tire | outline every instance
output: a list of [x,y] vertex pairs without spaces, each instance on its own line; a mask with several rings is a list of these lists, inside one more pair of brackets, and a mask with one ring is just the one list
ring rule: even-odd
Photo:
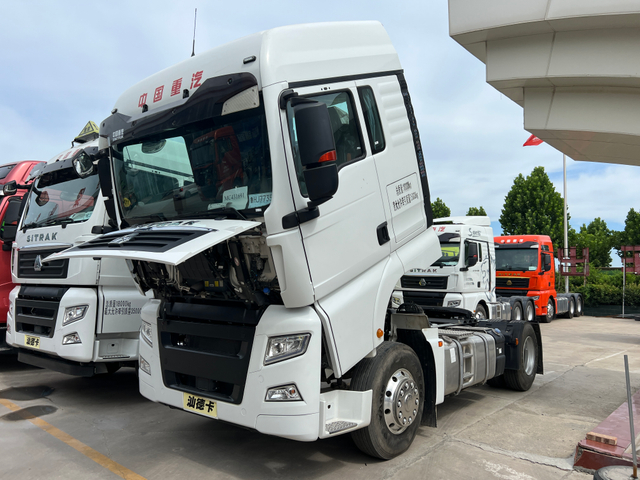
[[525,314],[524,316],[526,321],[534,321],[535,319],[535,306],[533,302],[531,301],[527,301],[526,304],[525,310]]
[[[409,347],[401,343],[383,342],[374,358],[365,358],[357,365],[352,378],[351,389],[357,391],[373,390],[371,422],[369,426],[351,433],[354,442],[359,449],[368,455],[386,460],[396,457],[406,451],[414,440],[421,421],[424,404],[424,378],[421,364],[415,352]],[[400,424],[401,417],[407,423]],[[414,390],[402,390],[408,387]]]
[[518,301],[516,301],[513,306],[511,313],[511,321],[521,321],[523,318],[523,311],[521,303]]
[[541,317],[541,321],[544,323],[550,323],[555,317],[555,304],[553,300],[554,299],[550,297],[548,301],[547,310],[547,314]]
[[510,389],[518,391],[525,391],[529,390],[535,379],[536,375],[538,356],[538,348],[536,336],[533,328],[530,323],[525,322],[522,337],[519,342],[518,347],[518,353],[520,361],[520,366],[518,370],[505,370],[504,375],[505,383]]
[[569,309],[566,315],[567,318],[573,318],[575,314],[575,300],[572,296],[569,300]]
[[583,315],[583,300],[581,295],[576,295],[576,302],[575,317],[579,317]]
[[476,311],[475,316],[476,319],[481,320],[488,319],[488,316],[486,308],[482,304],[478,304],[476,307]]

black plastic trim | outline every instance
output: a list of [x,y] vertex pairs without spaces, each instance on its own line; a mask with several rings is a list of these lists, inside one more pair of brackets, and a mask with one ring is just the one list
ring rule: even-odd
[[65,359],[53,357],[41,353],[31,352],[26,352],[22,350],[18,352],[18,360],[23,363],[69,375],[84,377],[92,377],[95,373],[95,364],[80,364]]
[[374,78],[397,75],[402,75],[403,70],[393,70],[395,71],[390,71],[370,73],[350,75],[337,77],[332,77],[294,82],[289,83],[289,88],[297,88],[325,84],[359,80],[370,78]]

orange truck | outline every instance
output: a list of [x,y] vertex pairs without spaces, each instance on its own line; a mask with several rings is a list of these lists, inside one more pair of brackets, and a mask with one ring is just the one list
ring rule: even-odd
[[552,242],[549,236],[543,235],[517,235],[515,236],[494,236],[496,264],[496,294],[503,297],[518,296],[532,296],[535,304],[536,315],[541,322],[547,323],[551,321],[559,314],[569,318],[582,315],[584,302],[580,293],[558,293],[555,289],[555,267]]

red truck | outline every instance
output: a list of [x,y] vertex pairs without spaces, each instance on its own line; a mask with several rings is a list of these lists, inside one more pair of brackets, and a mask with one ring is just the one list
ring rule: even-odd
[[44,166],[46,162],[28,160],[0,166],[0,239],[2,243],[2,248],[0,252],[0,353],[9,352],[11,348],[7,346],[5,338],[7,313],[9,308],[9,294],[15,286],[12,280],[10,267],[12,242],[4,240],[5,232],[11,234],[7,237],[14,237],[21,211],[22,199],[27,190],[23,188],[18,190],[15,195],[4,195],[1,190],[3,186],[14,180],[18,186],[26,186],[36,174],[40,166]]
[[569,318],[582,315],[583,309],[583,299],[581,294],[575,293],[560,294],[555,289],[555,268],[552,242],[549,236],[543,235],[518,235],[514,236],[494,236],[496,264],[496,295],[506,297],[517,295],[533,297],[535,305],[536,315],[542,322],[547,323],[551,321],[558,315],[563,315]]

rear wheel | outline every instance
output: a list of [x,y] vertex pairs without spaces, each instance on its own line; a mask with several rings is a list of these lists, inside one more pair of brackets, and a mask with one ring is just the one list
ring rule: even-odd
[[575,300],[572,296],[569,300],[569,309],[567,313],[567,317],[569,318],[573,318],[575,314]]
[[526,302],[525,313],[525,319],[528,321],[534,321],[535,319],[535,307],[533,302],[532,301],[528,301]]
[[517,302],[514,303],[511,314],[511,320],[514,321],[521,321],[523,316],[523,311],[521,303],[517,301]]
[[528,322],[524,324],[523,333],[518,345],[518,351],[520,366],[517,370],[505,370],[504,375],[504,379],[506,384],[510,389],[520,391],[525,391],[529,390],[536,376],[538,348],[537,341],[533,327]]
[[576,298],[576,302],[575,317],[579,317],[583,315],[583,303],[582,296],[577,294]]
[[406,451],[413,441],[420,425],[424,402],[424,379],[421,365],[415,352],[408,346],[400,343],[384,342],[377,350],[375,357],[363,359],[356,368],[350,389],[358,391],[373,390],[371,421],[370,425],[351,434],[355,444],[361,450],[369,455],[383,459],[390,459]]

